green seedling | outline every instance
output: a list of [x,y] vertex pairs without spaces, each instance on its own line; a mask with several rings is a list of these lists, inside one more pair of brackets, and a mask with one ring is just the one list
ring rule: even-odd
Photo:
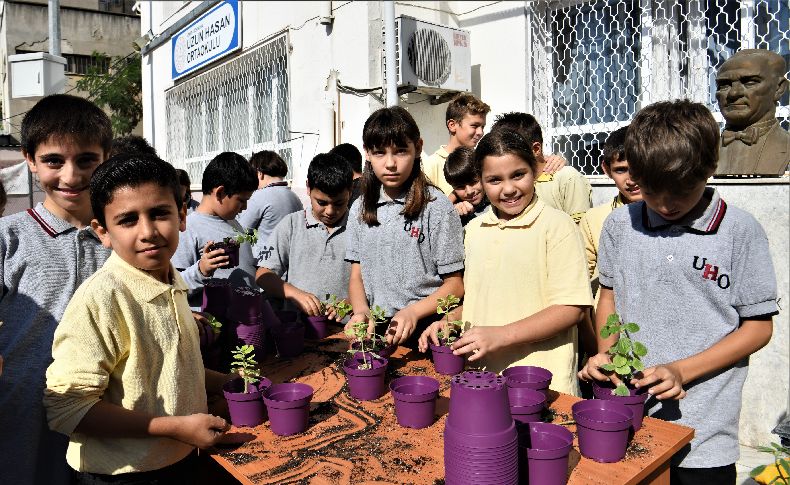
[[205,313],[205,317],[207,318],[207,322],[210,327],[215,335],[219,335],[221,331],[222,323],[218,320],[213,315],[209,313]]
[[437,302],[437,309],[436,313],[439,315],[444,315],[445,323],[444,327],[437,332],[437,336],[444,345],[450,345],[459,338],[463,331],[470,323],[459,320],[450,321],[450,315],[453,310],[459,306],[460,302],[459,298],[452,294],[448,294],[446,298],[439,298]]
[[352,306],[344,299],[339,299],[335,294],[326,294],[325,301],[321,302],[321,310],[322,314],[333,308],[337,316],[341,320],[343,319],[352,312]]
[[770,484],[782,484],[786,485],[790,484],[790,448],[772,442],[770,447],[764,446],[759,446],[755,448],[761,452],[772,454],[775,461],[771,464],[758,466],[750,471],[750,477],[755,479],[765,471],[768,467],[775,467],[776,476],[771,478]]
[[[379,343],[385,341],[384,337],[375,333],[368,335],[368,329],[371,324],[374,328],[378,324],[386,321],[385,310],[376,304],[370,311],[366,319],[362,321],[354,323],[344,332],[349,336],[358,344],[358,348],[352,348],[347,351],[353,355],[361,351],[363,358],[363,363],[358,366],[359,369],[372,369],[372,359],[383,360],[383,358],[374,351]],[[368,363],[368,356],[370,356],[370,363]]]
[[232,353],[233,360],[231,370],[234,372],[238,372],[244,381],[244,386],[245,392],[254,392],[249,390],[249,385],[259,382],[262,377],[258,369],[258,364],[255,359],[254,348],[252,345],[237,346]]
[[601,337],[606,339],[613,335],[617,335],[618,339],[607,351],[611,358],[612,362],[601,366],[604,370],[615,373],[622,381],[611,393],[618,396],[629,396],[629,390],[626,384],[638,373],[644,370],[644,365],[641,359],[648,353],[645,344],[632,340],[631,335],[640,329],[636,323],[623,323],[618,314],[614,313],[607,318],[606,323],[600,332]]
[[258,233],[257,229],[253,229],[245,233],[238,232],[233,236],[227,237],[223,239],[224,242],[229,243],[234,243],[240,245],[246,242],[252,245],[256,244],[258,240]]

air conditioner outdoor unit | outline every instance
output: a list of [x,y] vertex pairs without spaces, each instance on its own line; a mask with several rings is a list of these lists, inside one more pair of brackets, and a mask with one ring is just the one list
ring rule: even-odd
[[430,23],[405,16],[396,18],[396,57],[399,87],[410,86],[417,92],[430,95],[439,95],[454,91],[471,91],[471,71],[470,32]]

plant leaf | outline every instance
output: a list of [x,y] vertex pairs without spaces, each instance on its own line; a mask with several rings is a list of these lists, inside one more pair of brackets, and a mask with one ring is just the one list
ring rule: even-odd
[[614,364],[610,363],[605,364],[601,365],[601,369],[603,369],[610,372],[615,370],[615,368]]
[[624,356],[620,355],[615,355],[613,358],[613,362],[614,366],[619,368],[628,365],[628,361]]
[[644,365],[642,361],[638,359],[633,359],[630,365],[632,365],[631,366],[635,372],[640,372],[644,370],[645,369]]
[[645,345],[640,342],[633,342],[633,352],[636,356],[640,357],[644,357],[647,353],[647,349]]
[[621,396],[629,396],[630,394],[629,390],[625,385],[621,383],[616,387],[614,391],[614,395]]
[[770,447],[762,446],[758,446],[754,448],[758,451],[766,453],[771,453],[771,455],[774,451],[774,449]]
[[611,334],[608,326],[604,326],[600,331],[601,337],[605,339],[609,337]]
[[606,324],[611,326],[612,325],[619,325],[620,321],[620,316],[616,313],[611,313],[607,318]]
[[635,323],[631,322],[624,324],[624,328],[627,332],[631,333],[640,331],[640,327]]
[[750,478],[754,478],[761,474],[767,467],[767,465],[760,465],[750,471]]
[[630,367],[626,365],[627,366],[617,367],[615,369],[615,373],[622,376],[626,376],[630,374],[631,373],[631,369]]
[[620,338],[618,343],[619,343],[621,351],[620,353],[625,354],[627,354],[626,355],[630,353],[632,349],[632,340],[626,337],[621,337],[623,338]]

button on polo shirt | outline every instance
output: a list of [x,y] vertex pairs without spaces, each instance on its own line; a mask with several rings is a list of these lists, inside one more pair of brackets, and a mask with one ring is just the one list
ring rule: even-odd
[[320,299],[324,299],[327,293],[343,298],[347,297],[351,262],[345,261],[346,247],[346,225],[348,218],[348,212],[330,232],[325,225],[316,219],[311,210],[302,210],[288,215],[277,225],[258,257],[258,265],[270,270],[295,287],[315,295]]
[[[568,215],[547,205],[536,196],[519,216],[507,221],[500,220],[492,208],[466,225],[466,267],[464,279],[465,295],[463,318],[474,326],[503,326],[525,318],[553,305],[590,306],[592,300],[581,238],[575,223]],[[488,369],[497,372],[514,365],[536,365],[549,369],[553,374],[552,389],[577,395],[576,362],[577,335],[574,326],[542,342],[517,344],[485,357],[479,362]]]
[[363,198],[358,199],[352,207],[347,226],[348,240],[346,260],[360,263],[365,292],[370,306],[378,305],[384,308],[387,316],[391,316],[399,310],[430,295],[443,283],[440,276],[464,270],[463,228],[460,219],[451,202],[442,192],[434,187],[429,187],[429,195],[432,199],[421,213],[412,221],[401,214],[405,203],[405,195],[391,199],[382,190],[377,204],[378,225],[368,226],[361,218]]

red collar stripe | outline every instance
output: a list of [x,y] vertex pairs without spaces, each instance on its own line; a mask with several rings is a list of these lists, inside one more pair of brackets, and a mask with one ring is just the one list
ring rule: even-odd
[[711,232],[717,230],[726,212],[726,203],[720,198],[719,203],[713,216],[709,224],[706,229],[706,232]]
[[30,208],[31,209],[27,209],[28,214],[44,229],[44,231],[52,237],[56,237],[57,233],[54,228],[51,227],[34,209]]

